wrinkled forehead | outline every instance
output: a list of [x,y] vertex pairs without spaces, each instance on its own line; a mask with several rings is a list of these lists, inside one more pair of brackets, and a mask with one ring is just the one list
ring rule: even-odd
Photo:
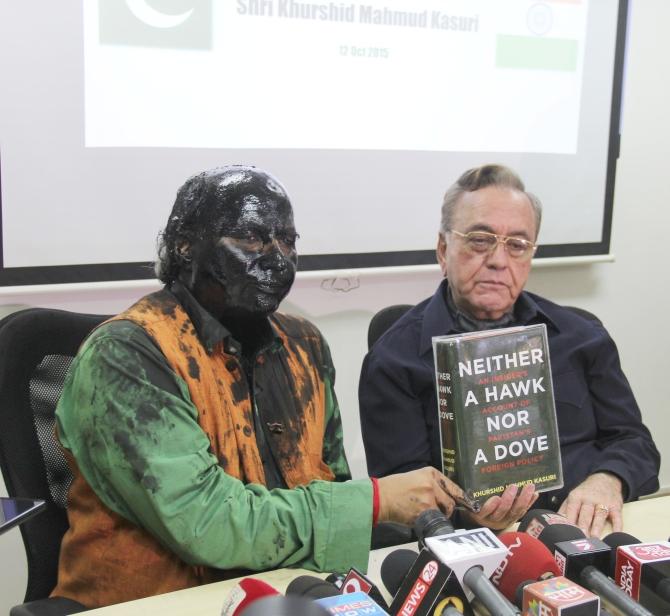
[[229,171],[211,179],[210,191],[213,219],[217,229],[222,232],[251,224],[265,226],[293,226],[293,216],[291,204],[286,191],[279,181],[267,173],[247,168],[242,168]]
[[524,235],[534,239],[537,231],[535,213],[530,200],[525,193],[514,188],[503,186],[492,185],[473,191],[468,191],[461,195],[456,203],[453,215],[452,226],[462,231],[481,230],[499,233],[511,233],[515,235]]

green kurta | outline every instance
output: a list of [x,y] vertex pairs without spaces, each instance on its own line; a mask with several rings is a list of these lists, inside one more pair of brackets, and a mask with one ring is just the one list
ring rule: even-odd
[[[366,570],[372,522],[372,486],[368,479],[351,481],[343,446],[341,422],[333,387],[334,370],[324,341],[325,368],[326,416],[323,459],[337,477],[335,482],[317,480],[296,489],[269,489],[259,484],[247,484],[227,474],[213,453],[207,436],[198,423],[198,411],[192,403],[186,383],[171,369],[164,356],[140,326],[128,321],[113,321],[97,329],[84,344],[73,365],[57,410],[58,433],[63,446],[72,453],[84,478],[107,508],[145,529],[186,563],[223,569],[242,568],[256,570],[293,565],[321,571],[343,571],[353,566]],[[199,314],[193,320],[206,347],[230,334],[196,305]],[[280,356],[281,352],[267,354],[266,362]],[[257,397],[255,404],[267,404],[267,398]],[[296,395],[284,390],[284,396]]]

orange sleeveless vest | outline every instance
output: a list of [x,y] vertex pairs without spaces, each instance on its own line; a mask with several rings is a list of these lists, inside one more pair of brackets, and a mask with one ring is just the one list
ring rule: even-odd
[[[186,588],[240,574],[186,564],[159,543],[151,534],[106,507],[83,478],[73,457],[65,452],[74,476],[68,497],[68,516],[70,527],[64,536],[61,548],[58,581],[51,595],[69,597],[93,608]],[[249,483],[265,483],[263,468],[255,437],[251,397],[236,399],[233,394],[236,383],[247,380],[237,356],[224,352],[222,341],[209,355],[203,346],[188,315],[172,294],[165,290],[146,296],[115,319],[129,320],[141,326],[161,350],[174,370],[187,384],[191,399],[198,411],[198,422],[210,441],[212,450],[227,473]],[[297,406],[292,416],[274,409],[259,409],[264,421],[283,427],[273,432],[270,444],[286,484],[290,487],[307,484],[314,479],[332,480],[335,476],[322,459],[326,407],[324,382],[319,372],[322,344],[318,331],[305,320],[276,314],[270,320],[284,347],[278,350],[289,372],[286,382],[275,385],[290,387]],[[256,369],[263,370],[264,364],[276,360],[262,353],[258,356]]]

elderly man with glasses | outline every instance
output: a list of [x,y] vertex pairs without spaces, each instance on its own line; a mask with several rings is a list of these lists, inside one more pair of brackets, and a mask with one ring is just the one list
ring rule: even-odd
[[445,194],[436,255],[444,278],[435,294],[406,313],[378,341],[364,360],[359,391],[361,421],[369,473],[377,477],[430,465],[441,468],[441,452],[431,340],[433,336],[544,322],[547,326],[564,473],[564,488],[538,495],[532,485],[508,487],[503,494],[490,497],[477,515],[468,513],[466,523],[502,529],[522,516],[531,506],[559,511],[590,535],[600,535],[608,518],[615,531],[622,528],[622,504],[658,489],[659,455],[621,367],[615,343],[601,324],[524,290],[529,273],[541,222],[541,202],[526,190],[522,181],[512,169],[497,165],[487,165],[466,171]]

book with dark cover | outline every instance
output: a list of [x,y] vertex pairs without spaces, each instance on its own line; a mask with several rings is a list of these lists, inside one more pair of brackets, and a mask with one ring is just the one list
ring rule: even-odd
[[444,474],[459,484],[472,498],[483,501],[490,496],[502,493],[507,485],[534,483],[538,492],[563,486],[561,459],[546,330],[545,324],[433,337],[440,433]]

